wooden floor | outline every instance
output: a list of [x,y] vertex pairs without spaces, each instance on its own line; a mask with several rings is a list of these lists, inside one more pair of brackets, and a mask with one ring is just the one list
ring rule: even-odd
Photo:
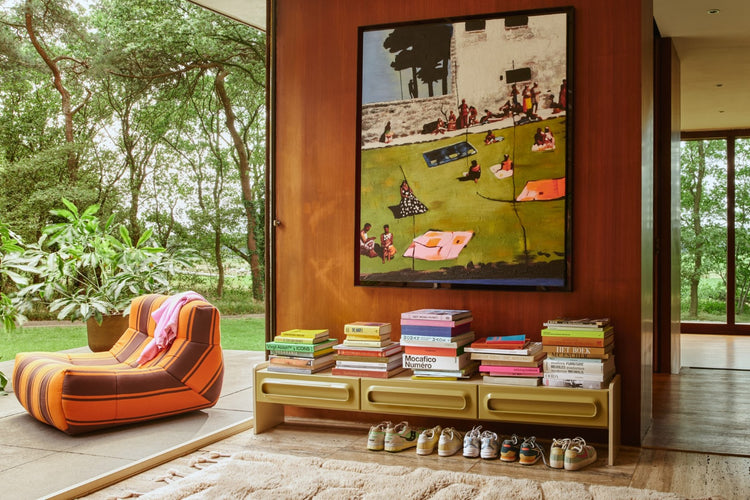
[[642,447],[746,456],[750,456],[750,370],[750,337],[705,335],[682,335],[682,368],[679,374],[653,374],[653,423],[642,443]]

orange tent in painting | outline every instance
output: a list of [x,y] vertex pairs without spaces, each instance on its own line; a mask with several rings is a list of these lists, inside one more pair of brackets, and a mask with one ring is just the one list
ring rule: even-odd
[[553,200],[565,197],[565,177],[560,178],[536,180],[527,182],[523,190],[517,197],[516,201],[532,201]]

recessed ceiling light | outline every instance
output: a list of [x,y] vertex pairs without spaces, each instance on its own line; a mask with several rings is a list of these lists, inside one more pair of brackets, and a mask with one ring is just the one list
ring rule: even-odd
[[719,110],[719,113],[723,113],[726,111],[722,110]]
[[710,9],[706,11],[708,12],[706,13],[711,14],[716,14],[720,13],[720,9]]
[[722,83],[718,83],[717,82],[716,87],[723,87],[723,84]]

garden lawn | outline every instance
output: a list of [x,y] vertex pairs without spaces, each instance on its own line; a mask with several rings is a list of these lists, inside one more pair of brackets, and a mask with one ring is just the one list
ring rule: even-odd
[[[40,351],[49,352],[58,351],[87,346],[87,337],[85,325],[71,325],[69,326],[27,326],[12,332],[0,332],[0,361],[13,360],[17,352]],[[264,351],[265,335],[265,318],[241,317],[243,318],[221,318],[222,349],[233,350]]]

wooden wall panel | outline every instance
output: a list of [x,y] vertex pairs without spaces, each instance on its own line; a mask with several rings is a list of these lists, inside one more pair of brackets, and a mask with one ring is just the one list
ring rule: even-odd
[[[381,0],[376,2],[322,0],[276,0],[272,34],[275,51],[273,141],[275,145],[274,172],[275,218],[282,222],[275,232],[275,304],[276,329],[326,328],[341,339],[344,322],[356,320],[390,321],[397,327],[401,311],[425,307],[469,308],[474,314],[477,333],[525,333],[537,338],[545,320],[558,315],[576,316],[603,315],[612,317],[616,331],[617,366],[623,377],[623,441],[630,445],[639,443],[641,331],[641,112],[642,46],[640,8],[635,2],[498,0],[426,1]],[[575,6],[575,102],[573,185],[573,292],[533,292],[424,290],[354,286],[354,254],[355,174],[357,99],[357,26],[568,5]]]

